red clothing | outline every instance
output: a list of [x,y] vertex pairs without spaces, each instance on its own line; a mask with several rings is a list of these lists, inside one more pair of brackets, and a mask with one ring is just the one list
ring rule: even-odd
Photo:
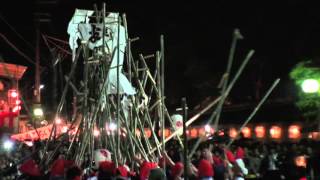
[[140,169],[140,180],[144,180],[148,179],[148,178],[150,171],[151,170],[155,168],[157,168],[158,164],[157,166],[157,163],[150,162],[144,161],[141,166]]
[[245,151],[242,149],[244,148],[238,147],[236,151],[235,158],[238,159],[244,159],[245,155]]
[[115,164],[111,161],[103,161],[99,163],[99,170],[100,170],[111,173],[113,176],[115,173]]
[[34,160],[32,159],[30,159],[26,161],[20,166],[19,170],[24,174],[30,175],[33,176],[41,176],[40,170],[38,166]]
[[183,163],[179,162],[175,163],[175,164],[171,169],[172,178],[173,177],[177,177],[179,173],[183,170],[184,166]]
[[234,163],[235,162],[235,158],[233,154],[230,150],[225,149],[225,153],[227,158],[230,163]]
[[224,164],[224,162],[220,157],[216,156],[212,156],[212,158],[215,166],[216,164],[216,166]]
[[126,167],[122,165],[120,166],[116,169],[120,174],[120,176],[124,177],[128,177],[128,171]]
[[51,176],[63,176],[65,172],[65,169],[71,166],[74,162],[72,161],[70,161],[62,159],[59,159],[55,160],[51,168]]
[[198,174],[200,178],[205,177],[213,177],[214,175],[213,167],[211,163],[207,160],[205,159],[201,159],[198,166]]

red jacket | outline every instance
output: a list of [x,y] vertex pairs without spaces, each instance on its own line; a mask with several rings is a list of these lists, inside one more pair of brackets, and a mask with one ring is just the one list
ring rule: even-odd
[[213,177],[214,175],[213,166],[209,161],[205,159],[201,159],[198,166],[198,174],[200,178],[205,177]]

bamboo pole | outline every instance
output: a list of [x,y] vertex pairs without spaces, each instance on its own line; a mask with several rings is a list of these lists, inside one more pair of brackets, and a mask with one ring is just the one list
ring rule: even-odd
[[[238,29],[235,29],[233,33],[233,38],[232,43],[230,48],[230,52],[229,54],[227,68],[225,73],[223,76],[223,82],[221,94],[225,94],[224,93],[226,90],[228,83],[229,78],[231,73],[231,69],[234,57],[236,46],[238,40],[243,38],[240,33]],[[220,118],[221,111],[225,100],[225,98],[222,98],[217,107],[217,114],[214,122],[214,126],[213,126],[216,133],[218,130],[218,126]]]
[[[230,83],[224,94],[221,96],[221,100],[220,101],[226,98],[229,93],[237,80],[240,76],[243,70],[254,53],[254,50],[250,50],[246,57],[239,68],[236,74]],[[192,151],[190,153],[189,157],[193,157],[192,156],[198,147],[201,141],[201,139],[198,139],[196,143],[193,147]],[[212,113],[210,117],[206,123],[206,124],[210,124],[215,116],[217,115],[217,109],[218,111],[217,107],[213,113]]]
[[237,132],[236,137],[234,138],[228,143],[227,148],[231,147],[230,146],[238,136],[242,130],[250,121],[254,116],[260,108],[262,105],[270,95],[274,88],[279,84],[280,80],[279,78],[275,80],[272,85],[268,90],[266,94],[264,96],[260,101],[253,111],[248,117],[244,123],[242,125]]
[[189,163],[188,156],[188,146],[187,133],[186,135],[187,128],[186,124],[187,120],[187,105],[186,98],[182,98],[183,117],[183,132],[184,146],[183,150],[184,152],[183,157],[184,155],[184,179],[187,180],[189,179],[188,176]]

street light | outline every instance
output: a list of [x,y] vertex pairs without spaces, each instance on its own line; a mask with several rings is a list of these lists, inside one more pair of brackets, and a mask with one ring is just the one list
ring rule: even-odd
[[307,79],[303,81],[301,85],[303,92],[308,93],[315,93],[319,91],[320,85],[319,87],[319,82],[317,80],[313,79]]
[[33,110],[33,112],[34,116],[38,117],[42,117],[43,115],[43,111],[41,107],[35,107]]

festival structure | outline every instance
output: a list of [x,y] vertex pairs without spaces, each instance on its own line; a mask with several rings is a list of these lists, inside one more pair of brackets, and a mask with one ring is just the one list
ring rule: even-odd
[[[72,51],[72,64],[69,72],[65,77],[66,84],[63,89],[61,98],[56,110],[56,120],[63,114],[62,110],[66,105],[67,92],[72,91],[75,99],[74,104],[75,108],[71,120],[63,131],[57,122],[50,125],[50,133],[47,132],[48,137],[45,142],[45,146],[41,150],[42,158],[40,166],[44,168],[49,167],[58,151],[66,139],[69,143],[66,155],[69,159],[74,159],[78,165],[88,162],[90,167],[96,166],[100,160],[112,159],[117,166],[133,159],[139,153],[144,160],[156,162],[165,150],[165,145],[171,138],[176,138],[181,146],[185,151],[185,162],[194,153],[200,143],[201,138],[188,153],[186,129],[204,113],[215,108],[206,124],[214,124],[213,132],[217,132],[219,128],[220,113],[225,100],[248,62],[254,54],[254,50],[250,50],[232,79],[230,74],[237,41],[243,38],[237,28],[234,32],[226,71],[223,75],[221,83],[221,96],[210,103],[191,118],[187,120],[187,106],[186,99],[182,100],[183,115],[170,115],[165,104],[164,82],[165,72],[164,66],[165,62],[164,41],[164,36],[160,36],[160,50],[151,55],[140,54],[135,58],[130,50],[134,47],[134,42],[140,38],[130,38],[127,25],[126,16],[115,12],[107,12],[104,3],[101,11],[96,7],[92,10],[76,9],[68,25],[69,46]],[[245,122],[237,132],[241,131],[251,119],[278,83],[278,78],[274,83]],[[106,152],[107,156],[101,156],[101,152]],[[75,75],[81,71],[81,78]],[[48,148],[55,148],[48,154]],[[173,132],[171,134],[167,133],[168,128]],[[84,157],[89,156],[89,161]]]

